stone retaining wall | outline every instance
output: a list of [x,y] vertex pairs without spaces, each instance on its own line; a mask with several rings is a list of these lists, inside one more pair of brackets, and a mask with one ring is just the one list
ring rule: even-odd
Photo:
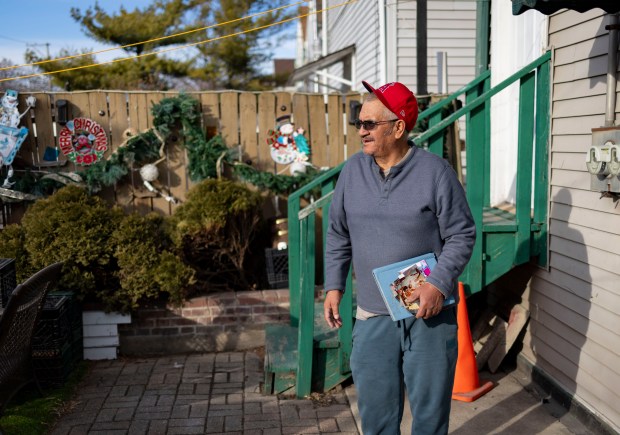
[[289,322],[289,289],[271,290],[215,293],[211,295],[194,298],[186,302],[182,308],[166,307],[143,308],[133,313],[131,324],[119,325],[120,345],[120,353],[127,355],[152,355],[172,353],[246,350],[264,345],[264,328],[266,324]]

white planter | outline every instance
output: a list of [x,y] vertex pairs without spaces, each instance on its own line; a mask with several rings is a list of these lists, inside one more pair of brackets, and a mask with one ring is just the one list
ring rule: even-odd
[[84,311],[82,315],[83,319],[83,333],[84,355],[84,360],[97,360],[116,359],[118,354],[119,338],[117,325],[131,323],[131,316],[118,313],[107,313],[103,311]]

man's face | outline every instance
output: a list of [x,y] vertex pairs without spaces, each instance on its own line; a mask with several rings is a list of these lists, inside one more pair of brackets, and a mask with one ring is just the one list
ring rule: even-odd
[[[366,130],[363,126],[357,131],[361,138],[363,146],[362,150],[366,154],[378,158],[385,157],[391,152],[394,147],[395,140],[394,133],[394,122],[387,122],[374,126],[373,130]],[[364,103],[360,112],[359,119],[362,121],[386,121],[390,119],[386,117],[385,110],[385,106],[378,100],[369,101]]]

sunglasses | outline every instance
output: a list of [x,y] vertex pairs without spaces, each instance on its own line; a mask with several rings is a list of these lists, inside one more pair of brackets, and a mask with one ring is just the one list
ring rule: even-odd
[[362,121],[358,119],[354,122],[355,128],[359,130],[363,125],[364,130],[370,131],[374,130],[377,126],[378,125],[387,123],[391,122],[395,122],[399,120],[399,119],[388,120],[384,121]]

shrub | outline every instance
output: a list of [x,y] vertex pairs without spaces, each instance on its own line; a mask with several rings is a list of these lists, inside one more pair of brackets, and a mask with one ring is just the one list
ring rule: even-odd
[[29,257],[24,245],[25,239],[25,233],[23,229],[20,225],[13,224],[6,227],[0,232],[0,258],[11,258],[15,259],[16,276],[17,282],[22,282],[35,272],[37,270],[31,266]]
[[[152,213],[146,216],[132,214],[125,217],[112,235],[111,242],[114,247],[114,254],[119,266],[118,275],[120,286],[120,292],[124,295],[122,299],[125,309],[136,308],[141,300],[158,298],[163,294],[168,294],[170,300],[173,304],[180,305],[183,301],[186,289],[193,280],[193,272],[191,268],[182,263],[181,259],[172,253],[173,246],[166,229],[164,217]],[[105,301],[111,303],[118,298],[118,294],[104,296]]]
[[173,236],[175,242],[183,254],[184,261],[194,268],[199,284],[195,290],[204,292],[222,290],[244,290],[256,286],[260,278],[259,272],[252,269],[249,254],[260,257],[264,246],[261,236],[267,233],[261,211],[263,199],[259,193],[250,190],[244,185],[227,180],[208,179],[193,187],[188,193],[186,202],[177,208],[171,220]]
[[174,252],[174,245],[166,229],[165,218],[156,215],[140,216],[136,214],[126,215],[117,207],[112,208],[98,197],[88,195],[84,190],[74,186],[67,186],[48,198],[39,200],[29,208],[24,216],[21,229],[14,229],[0,234],[12,243],[6,246],[18,246],[18,241],[23,241],[24,253],[13,249],[17,258],[28,258],[21,266],[30,273],[57,261],[64,261],[63,271],[57,285],[58,289],[75,291],[80,299],[103,304],[103,309],[125,311],[136,308],[145,301],[167,295],[173,303],[180,304],[187,288],[192,281],[192,272]]
[[29,255],[32,268],[39,269],[58,261],[64,261],[63,271],[58,284],[59,288],[74,291],[83,297],[88,296],[101,300],[103,295],[116,290],[119,286],[118,281],[113,272],[118,268],[113,255],[114,250],[109,238],[122,219],[122,211],[117,208],[111,208],[102,200],[95,196],[90,196],[81,188],[74,186],[67,186],[48,198],[39,200],[28,209],[22,220],[25,236],[25,247]]

